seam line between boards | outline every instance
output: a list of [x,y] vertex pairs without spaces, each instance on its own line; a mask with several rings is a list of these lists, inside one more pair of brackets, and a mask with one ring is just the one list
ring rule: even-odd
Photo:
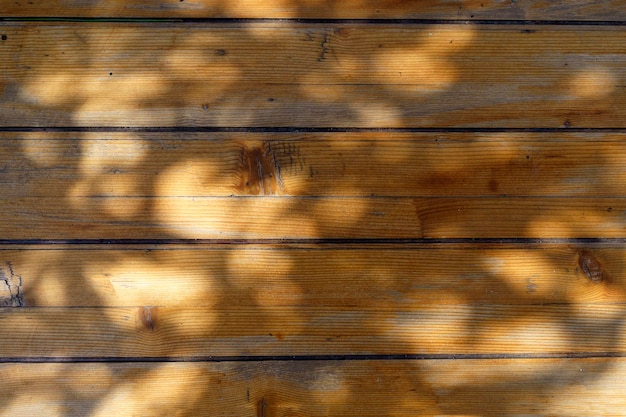
[[0,358],[0,363],[145,363],[179,363],[202,362],[210,363],[221,362],[267,362],[312,361],[333,361],[337,362],[356,361],[386,361],[467,360],[550,359],[590,359],[613,358],[626,358],[626,353],[620,352],[585,352],[575,353],[557,353],[537,354],[525,353],[503,354],[393,354],[371,355],[279,355],[257,356],[196,356],[174,357],[12,357]]
[[247,245],[308,244],[331,245],[360,244],[378,244],[382,245],[397,244],[428,244],[447,245],[470,244],[518,244],[522,245],[535,244],[576,245],[591,245],[595,244],[612,245],[626,245],[626,237],[620,238],[445,238],[441,239],[433,238],[365,238],[275,239],[153,239],[0,239],[0,246],[15,245],[149,245],[174,245],[178,244],[193,245]]
[[119,132],[174,133],[222,133],[343,133],[358,133],[362,132],[383,133],[387,132],[394,133],[589,133],[600,132],[626,133],[626,128],[609,127],[593,128],[567,128],[563,127],[553,128],[438,128],[371,128],[345,127],[299,127],[295,126],[275,127],[192,127],[143,127],[95,126],[89,127],[83,126],[51,127],[6,126],[0,128],[0,132],[47,132],[52,133],[75,132],[82,132],[86,133],[93,132],[111,133]]
[[85,23],[143,23],[147,24],[162,23],[173,23],[240,24],[271,23],[310,24],[345,25],[353,24],[372,25],[469,25],[510,26],[514,25],[529,26],[626,26],[626,20],[608,20],[548,19],[544,20],[536,19],[431,19],[405,18],[386,18],[382,19],[370,18],[204,18],[182,17],[169,18],[139,17],[64,17],[60,16],[40,17],[22,17],[0,16],[0,22],[19,22],[64,23],[68,22]]

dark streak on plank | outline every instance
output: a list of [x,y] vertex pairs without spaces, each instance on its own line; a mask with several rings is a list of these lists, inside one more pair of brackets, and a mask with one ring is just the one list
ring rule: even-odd
[[603,358],[626,358],[626,352],[564,352],[562,353],[546,353],[536,354],[530,353],[508,354],[418,354],[412,353],[384,355],[279,355],[257,356],[253,355],[241,356],[174,356],[152,357],[38,357],[0,357],[0,363],[179,363],[244,362],[289,362],[330,361],[340,362],[349,361],[367,361],[374,360],[385,361],[408,360],[414,361],[427,360],[483,360],[506,359],[580,359]]

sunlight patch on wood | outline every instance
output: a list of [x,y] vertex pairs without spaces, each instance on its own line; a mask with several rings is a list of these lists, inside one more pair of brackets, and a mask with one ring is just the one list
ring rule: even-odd
[[155,195],[162,196],[185,196],[202,195],[206,193],[205,189],[207,184],[212,187],[220,183],[224,180],[223,168],[213,162],[209,156],[209,160],[192,157],[179,161],[168,164],[159,172],[155,187]]
[[375,120],[378,123],[391,126],[400,127],[404,127],[405,123],[403,120],[402,110],[390,103],[378,102],[371,102],[358,107],[354,106],[351,108],[354,111],[356,119],[363,123],[370,123]]
[[541,343],[541,348],[548,351],[560,347],[567,346],[569,335],[562,322],[557,321],[553,318],[543,318],[535,317],[532,315],[521,315],[517,317],[509,317],[509,320],[497,322],[479,329],[474,329],[476,333],[472,335],[472,339],[478,341],[479,344],[485,344],[487,340],[500,346],[508,346],[521,352],[529,352],[537,349],[536,343]]
[[605,237],[622,237],[616,232],[624,227],[624,222],[617,220],[609,220],[604,214],[599,212],[596,208],[572,210],[564,208],[555,213],[553,210],[547,210],[528,219],[528,224],[524,236],[529,237],[550,236],[568,238],[582,238],[601,235]]
[[[106,273],[105,279],[109,282],[116,294],[116,298],[107,297],[111,301],[104,305],[166,305],[170,304],[179,305],[184,305],[187,299],[197,300],[203,294],[206,305],[211,305],[216,301],[216,297],[212,295],[212,277],[209,271],[202,271],[202,275],[196,278],[200,283],[194,286],[176,285],[183,280],[183,276],[189,274],[190,264],[181,264],[172,260],[166,263],[155,263],[133,257],[127,257],[116,261]],[[86,273],[95,277],[103,275],[101,265],[94,264],[86,266]],[[202,305],[195,301],[194,305]]]
[[[139,410],[146,415],[161,415],[180,416],[187,415],[189,405],[197,403],[201,395],[211,395],[194,383],[195,379],[199,377],[198,372],[191,372],[185,378],[179,377],[172,378],[170,367],[139,370],[135,375],[126,375],[124,379],[117,378],[116,382],[106,394],[100,400],[90,416],[95,417],[109,417],[115,415],[127,415],[133,410]],[[141,389],[141,395],[137,395],[137,389]]]
[[40,306],[53,304],[56,305],[70,305],[78,300],[74,298],[81,298],[82,294],[67,283],[67,273],[64,269],[72,269],[65,264],[68,259],[63,252],[48,251],[40,252],[23,251],[18,259],[19,271],[25,278],[27,301],[26,305]]
[[[483,263],[485,272],[497,278],[498,287],[502,290],[506,290],[509,293],[501,295],[508,298],[534,298],[540,300],[553,298],[557,290],[556,286],[563,286],[562,280],[552,280],[549,274],[551,271],[553,276],[558,276],[556,271],[553,266],[555,261],[543,258],[541,251],[526,251],[523,256],[516,258],[507,257],[505,258],[499,258],[492,256],[484,256]],[[546,275],[541,275],[534,273],[528,273],[529,269],[540,271],[547,271]]]
[[20,415],[37,416],[60,417],[67,416],[66,409],[58,400],[57,396],[51,393],[38,392],[35,394],[31,393],[27,395],[16,396],[11,402],[3,402],[3,409],[0,413],[0,417],[14,417]]
[[72,74],[47,74],[21,84],[20,96],[24,101],[46,106],[54,106],[75,105],[77,113],[93,111],[102,111],[107,105],[109,110],[133,108],[145,101],[155,98],[167,91],[170,86],[161,80],[138,81],[146,74],[134,73],[130,76],[117,74],[116,78],[114,73],[102,70],[102,78],[77,77]]
[[[292,257],[285,255],[278,257],[271,263],[260,261],[256,248],[242,248],[241,251],[233,251],[224,253],[225,263],[228,273],[221,277],[224,283],[221,287],[222,291],[221,297],[238,298],[228,302],[232,304],[246,303],[266,308],[270,308],[277,305],[294,307],[292,314],[297,315],[297,309],[301,304],[303,296],[303,289],[299,282],[302,278],[298,266]],[[251,282],[256,283],[252,287]]]
[[598,99],[609,96],[615,92],[619,79],[611,69],[601,66],[590,66],[579,71],[570,78],[569,84],[570,90],[573,94],[583,98]]
[[378,75],[377,79],[381,83],[388,85],[396,85],[395,89],[401,91],[403,88],[402,84],[408,84],[419,86],[418,95],[424,96],[441,93],[451,88],[459,77],[459,69],[448,57],[459,52],[471,43],[475,36],[475,29],[468,27],[464,28],[446,29],[424,27],[419,33],[418,41],[411,39],[411,44],[405,45],[395,43],[388,47],[384,43],[379,44],[379,53],[370,57],[373,67]]
[[[160,199],[155,202],[154,211],[156,217],[164,229],[176,236],[192,238],[205,235],[227,238],[252,238],[267,237],[267,231],[272,230],[271,235],[278,237],[285,236],[296,224],[299,236],[318,237],[318,222],[324,222],[326,203],[313,200],[295,201],[284,198],[241,198],[232,201],[232,204],[224,204],[225,200],[203,199],[191,198]],[[358,218],[360,211],[365,210],[365,205],[346,207],[344,219]],[[166,183],[161,187],[172,187]],[[332,225],[340,220],[333,219]],[[253,216],[258,212],[260,216]]]

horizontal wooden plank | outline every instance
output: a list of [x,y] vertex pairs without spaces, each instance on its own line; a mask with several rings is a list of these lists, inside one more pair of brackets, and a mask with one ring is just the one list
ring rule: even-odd
[[0,4],[1,16],[18,17],[112,17],[139,18],[320,18],[361,19],[365,18],[396,19],[477,19],[584,20],[626,20],[626,4],[621,0],[598,1],[578,0],[557,3],[544,0],[528,0],[517,2],[462,0],[447,1],[439,0],[402,1],[392,0],[345,0],[341,2],[332,2],[325,0],[304,0],[298,1],[276,0],[181,0],[176,2],[141,0],[126,1],[118,0],[109,0],[87,5],[83,2],[55,0],[22,2],[2,0]]
[[0,305],[39,307],[98,306],[129,306],[208,307],[239,306],[258,309],[260,313],[273,308],[312,308],[320,306],[391,310],[413,305],[506,304],[514,305],[608,303],[626,303],[626,257],[624,248],[569,247],[562,245],[551,245],[532,248],[473,245],[464,247],[404,245],[295,246],[291,245],[271,246],[263,245],[190,247],[180,246],[142,246],[123,249],[92,249],[88,246],[13,250],[0,250],[0,301]]
[[618,26],[544,26],[506,25],[419,25],[335,24],[315,25],[291,23],[238,24],[240,25],[80,23],[43,24],[13,22],[0,25],[3,36],[0,51],[0,126],[223,126],[404,127],[515,127],[523,128],[626,127],[626,55],[622,47],[626,40],[626,30]]
[[160,197],[256,195],[305,196],[402,196],[427,197],[473,196],[618,197],[626,195],[626,143],[622,133],[428,133],[369,132],[337,133],[278,133],[256,132],[208,133],[176,132],[168,133],[0,132],[0,195],[4,198],[70,196],[74,198],[95,196],[124,197],[156,196]]
[[0,327],[10,330],[11,337],[4,340],[0,347],[0,356],[7,358],[65,357],[70,358],[170,358],[185,360],[201,357],[323,355],[415,354],[436,355],[473,354],[502,355],[588,353],[626,352],[624,337],[626,307],[622,304],[475,305],[397,305],[391,309],[382,309],[372,299],[371,306],[321,306],[310,307],[292,306],[276,307],[221,305],[208,308],[175,308],[155,306],[114,308],[51,308],[7,307],[0,309]]
[[4,239],[178,239],[340,239],[425,238],[624,238],[624,217],[626,202],[623,198],[363,198],[229,197],[114,198],[102,197],[69,197],[41,198],[32,197],[0,199],[0,236]]
[[568,359],[389,361],[221,363],[75,364],[0,364],[0,384],[3,393],[0,404],[7,415],[86,416],[134,415],[183,416],[230,415],[253,416],[385,416],[393,412],[393,416],[475,416],[564,415],[586,417],[590,415],[617,416],[624,410],[626,390],[623,376],[626,369],[624,358],[614,359]]

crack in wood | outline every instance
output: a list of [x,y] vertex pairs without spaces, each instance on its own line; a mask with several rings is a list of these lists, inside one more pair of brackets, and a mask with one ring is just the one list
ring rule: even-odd
[[318,57],[318,62],[322,62],[326,60],[326,55],[331,51],[330,42],[329,31],[324,31],[322,40],[320,44],[321,51],[319,56]]
[[24,307],[24,302],[22,288],[23,283],[22,276],[15,273],[12,263],[8,260],[6,263],[6,268],[0,268],[0,307]]
[[260,417],[265,417],[265,410],[266,406],[265,399],[264,397],[258,402],[257,407],[257,416]]
[[257,166],[257,172],[260,191],[260,194],[265,195],[265,188],[263,180],[263,165],[260,158],[258,157],[256,158]]
[[283,192],[282,191],[284,187],[284,181],[283,183],[281,164],[278,162],[276,148],[272,149],[271,141],[267,141],[267,151],[266,155],[272,157],[272,161],[275,172],[275,176],[279,187],[279,191]]

